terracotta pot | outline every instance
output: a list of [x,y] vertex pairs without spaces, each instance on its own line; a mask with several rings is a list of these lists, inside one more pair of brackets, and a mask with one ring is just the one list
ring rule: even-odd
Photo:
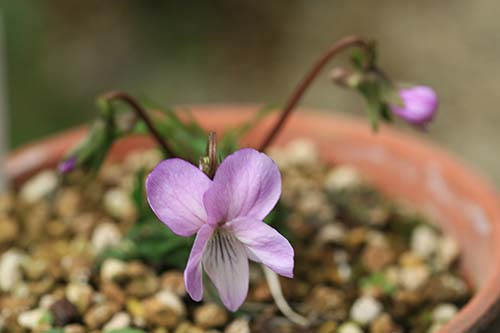
[[[447,232],[458,240],[462,251],[462,266],[468,280],[477,291],[472,299],[462,309],[457,316],[440,331],[449,333],[470,332],[476,331],[490,319],[496,307],[500,294],[500,209],[494,191],[486,181],[445,152],[422,139],[405,135],[391,128],[383,127],[378,134],[373,134],[365,120],[356,120],[336,115],[303,110],[292,117],[276,142],[278,146],[296,137],[308,137],[316,142],[325,161],[329,163],[349,164],[359,169],[366,178],[387,195],[410,203],[434,219]],[[65,151],[76,144],[87,132],[83,127],[25,147],[11,154],[7,164],[8,174],[18,184],[35,172],[45,167],[53,167]],[[258,107],[235,105],[196,106],[191,108],[205,128],[222,132],[226,128],[248,119]],[[110,158],[119,159],[129,152],[151,146],[152,142],[146,137],[136,137],[123,140],[115,145]],[[270,120],[258,127],[246,144],[251,145],[262,139],[262,131],[270,125]]]

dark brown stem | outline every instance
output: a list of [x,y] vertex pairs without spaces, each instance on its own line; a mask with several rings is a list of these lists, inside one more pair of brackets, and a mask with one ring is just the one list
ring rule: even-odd
[[342,51],[350,47],[357,46],[366,49],[370,46],[366,41],[356,36],[350,36],[342,38],[338,41],[324,54],[316,61],[310,70],[297,86],[287,101],[279,119],[261,145],[259,150],[264,151],[270,145],[284,125],[289,116],[298,104],[306,91],[327,63]]
[[145,109],[138,103],[136,99],[127,93],[119,91],[113,91],[102,95],[104,99],[109,102],[116,100],[122,101],[128,104],[137,115],[141,119],[142,119],[148,128],[150,132],[161,148],[168,157],[174,157],[175,155],[172,149],[156,129],[153,124],[152,120],[148,115]]
[[217,145],[217,137],[216,132],[211,131],[208,136],[207,153],[207,154],[209,161],[209,168],[210,172],[209,177],[211,178],[213,177],[218,166]]

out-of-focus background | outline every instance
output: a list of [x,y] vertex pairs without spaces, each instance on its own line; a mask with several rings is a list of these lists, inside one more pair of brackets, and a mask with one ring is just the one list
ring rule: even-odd
[[[218,0],[205,2],[120,0],[116,1],[89,0],[83,1],[53,0],[49,1],[0,1],[6,37],[7,79],[9,110],[7,125],[9,144],[12,148],[89,120],[95,115],[94,101],[96,96],[108,90],[119,88],[164,105],[237,102],[282,102],[312,61],[328,46],[341,36],[354,33],[379,40],[381,65],[392,77],[404,81],[431,85],[438,91],[441,101],[440,114],[428,133],[432,139],[474,165],[500,185],[500,113],[497,106],[500,101],[500,2],[493,0],[471,1],[366,1]],[[305,105],[339,111],[361,114],[364,106],[358,96],[334,87],[329,83],[327,71],[309,93]]]

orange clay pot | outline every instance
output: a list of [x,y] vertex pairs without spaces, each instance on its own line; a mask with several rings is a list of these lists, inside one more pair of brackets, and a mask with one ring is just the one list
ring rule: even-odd
[[[303,110],[291,117],[276,141],[278,146],[298,137],[307,137],[316,143],[323,159],[328,163],[348,164],[358,169],[366,179],[387,195],[409,203],[433,219],[448,233],[457,239],[461,247],[462,255],[461,264],[466,277],[476,291],[475,295],[447,325],[438,332],[446,333],[474,332],[485,326],[494,315],[500,296],[500,208],[494,190],[484,179],[442,150],[419,138],[408,136],[388,127],[382,127],[378,134],[373,134],[366,120],[355,120],[342,116]],[[65,152],[82,139],[86,132],[86,128],[78,128],[22,148],[11,154],[7,163],[7,173],[17,185],[38,170],[55,166]],[[221,136],[225,129],[247,120],[259,107],[235,105],[213,105],[209,106],[197,106],[190,108],[206,129],[216,130]],[[131,137],[118,142],[112,149],[109,160],[120,160],[127,153],[153,146],[151,139],[144,137]],[[274,119],[268,119],[254,130],[243,144],[251,146],[260,143]]]

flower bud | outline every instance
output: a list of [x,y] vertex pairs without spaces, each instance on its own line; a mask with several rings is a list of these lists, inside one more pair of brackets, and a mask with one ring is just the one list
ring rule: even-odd
[[75,156],[73,156],[61,161],[58,165],[58,171],[63,174],[69,173],[70,172],[74,170],[76,166],[77,160]]
[[399,90],[399,96],[402,102],[402,105],[391,104],[390,107],[392,112],[409,123],[421,127],[425,127],[433,118],[436,112],[438,105],[438,99],[436,93],[432,88],[425,86],[414,86],[414,87],[402,89]]

